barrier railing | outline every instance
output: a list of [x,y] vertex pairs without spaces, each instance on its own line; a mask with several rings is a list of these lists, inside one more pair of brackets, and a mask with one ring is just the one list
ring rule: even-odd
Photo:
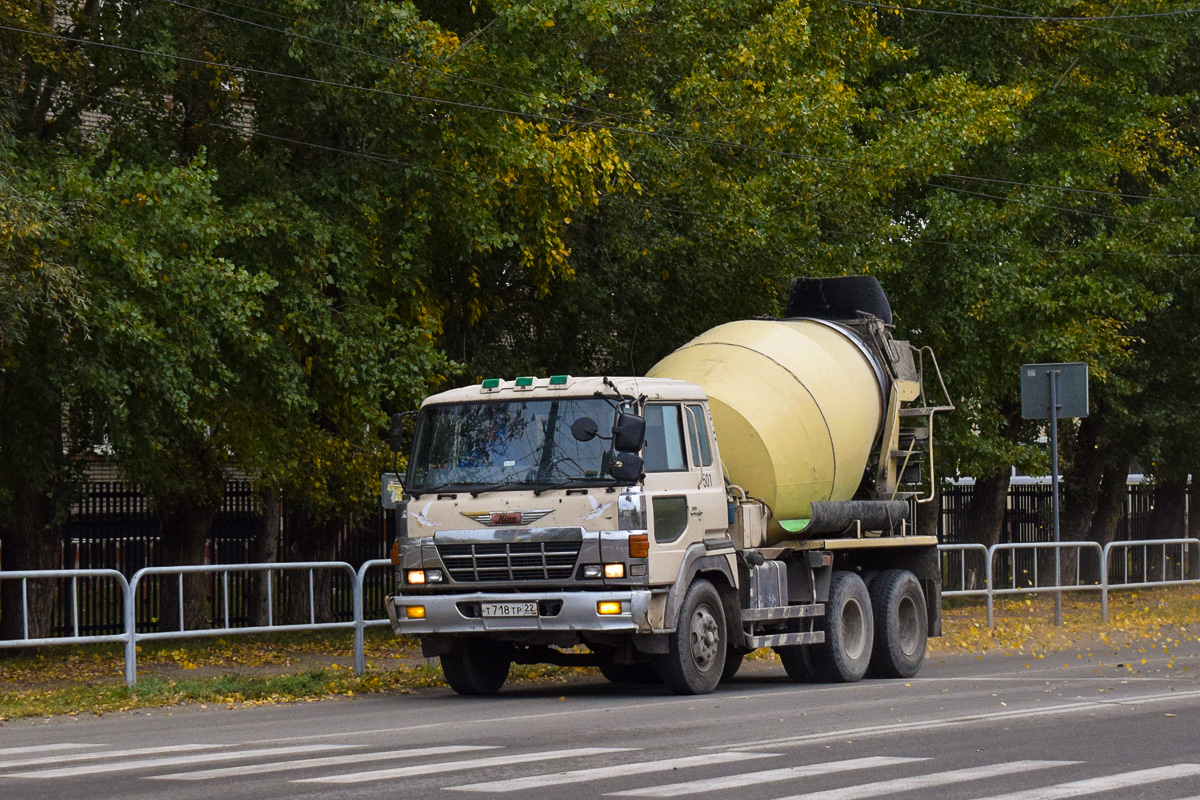
[[[125,679],[129,687],[137,683],[137,645],[142,642],[226,635],[348,629],[353,631],[355,673],[365,672],[365,628],[390,624],[386,617],[366,618],[364,608],[364,587],[368,570],[392,566],[388,558],[366,561],[357,571],[346,562],[293,562],[252,564],[149,567],[138,570],[129,581],[119,571],[90,569],[0,572],[0,581],[22,581],[21,604],[22,637],[0,641],[0,649],[70,644],[119,643],[124,645]],[[70,580],[71,604],[74,636],[36,637],[29,636],[28,581]],[[84,579],[111,579],[119,588],[123,633],[80,636],[78,581]],[[164,576],[175,578],[178,627],[170,630],[138,631],[139,619],[133,598],[148,581]],[[234,573],[258,573],[264,576],[267,625],[235,625],[231,623],[230,575]],[[220,625],[188,628],[185,616],[185,576],[194,574],[219,576]],[[317,623],[317,574],[322,571],[347,575],[352,593],[352,620]],[[285,572],[307,573],[308,620],[301,622],[277,622],[275,616],[274,577]]]
[[[0,641],[0,649],[72,644],[119,643],[124,644],[126,683],[136,685],[137,647],[139,642],[223,635],[352,629],[355,674],[365,672],[365,628],[390,624],[386,617],[365,618],[364,587],[369,570],[392,567],[388,558],[366,561],[356,570],[346,562],[307,562],[159,567],[141,569],[129,580],[116,570],[86,569],[0,572],[0,581],[21,581],[22,637]],[[941,544],[943,581],[949,583],[957,557],[958,583],[942,592],[943,597],[985,596],[989,626],[994,626],[994,598],[999,595],[1100,590],[1103,621],[1108,622],[1108,593],[1116,589],[1200,583],[1200,577],[1188,577],[1200,567],[1200,540],[1187,538],[1113,542],[1102,548],[1095,542],[1029,543],[1002,543],[988,548],[980,544]],[[69,580],[73,636],[34,637],[30,635],[28,581]],[[114,580],[120,593],[124,633],[79,636],[79,579]],[[134,596],[146,580],[161,576],[176,576],[179,629],[139,632]],[[222,627],[187,628],[184,613],[185,574],[221,575]],[[230,574],[237,572],[265,573],[267,625],[234,626],[230,619]],[[273,576],[277,572],[308,572],[308,622],[276,624],[274,616]],[[316,572],[345,573],[349,579],[352,593],[352,619],[348,621],[316,622]],[[1073,582],[1043,583],[1036,553],[1056,549],[1076,551]],[[1033,571],[1027,585],[1020,585],[1014,558],[1008,574],[1011,586],[996,587],[994,565],[998,554],[1034,551]],[[1082,579],[1081,555],[1095,551],[1099,559],[1099,583],[1085,583]],[[984,587],[968,586],[967,558],[973,553],[983,559]],[[1125,550],[1119,584],[1110,580],[1112,553]],[[1139,580],[1130,581],[1130,552],[1141,548]],[[1151,581],[1151,548],[1158,548],[1158,578]],[[1174,548],[1178,548],[1179,558],[1172,561]]]
[[[976,543],[940,545],[938,549],[943,555],[942,563],[943,583],[942,597],[967,596],[984,596],[986,600],[988,627],[992,626],[994,621],[993,596],[989,588],[992,584],[992,560],[990,552],[985,545]],[[968,556],[973,553],[980,553],[983,570],[983,588],[975,588],[972,581],[968,581],[968,575],[976,578],[977,572],[967,570]],[[956,557],[958,564],[958,583],[949,585],[960,587],[945,589],[949,579],[955,572],[953,563]]]
[[[1115,588],[1140,588],[1164,585],[1180,585],[1200,583],[1200,577],[1186,577],[1200,566],[1200,540],[1185,538],[1111,542],[1104,547],[1102,559],[1102,578],[1101,583],[1102,619],[1106,624],[1109,618],[1108,593]],[[1126,552],[1122,561],[1123,569],[1122,573],[1123,581],[1114,585],[1110,579],[1111,553],[1118,550]],[[1140,562],[1142,581],[1129,582],[1130,552],[1138,549],[1142,551]],[[1149,580],[1150,564],[1150,548],[1157,548],[1162,555],[1158,563],[1160,580]],[[1179,559],[1173,564],[1178,570],[1179,578],[1169,578],[1169,567],[1173,566],[1168,556],[1168,548],[1179,548]]]
[[[1102,548],[1097,542],[1064,542],[1002,543],[987,547],[981,544],[951,544],[938,546],[942,559],[943,582],[954,575],[957,560],[960,587],[942,591],[943,597],[964,596],[981,596],[987,598],[987,626],[994,627],[994,600],[996,596],[1036,593],[1058,594],[1075,591],[1100,591],[1102,620],[1108,623],[1108,595],[1111,590],[1200,583],[1200,577],[1187,577],[1200,567],[1200,539],[1184,538],[1111,542]],[[1129,581],[1129,556],[1122,560],[1122,581],[1114,582],[1110,577],[1111,554],[1115,551],[1133,551],[1142,550],[1139,569],[1141,581]],[[1074,568],[1060,580],[1056,577],[1059,570],[1044,570],[1039,567],[1039,554],[1047,551],[1055,553],[1057,562],[1064,551],[1075,551]],[[982,588],[966,586],[966,554],[975,552],[986,554],[985,582]],[[1095,553],[1098,581],[1088,582],[1083,579],[1084,556]],[[1032,552],[1031,569],[1017,575],[1017,553]],[[1151,548],[1158,548],[1158,578],[1150,579]],[[1008,553],[1009,569],[997,575],[996,559]],[[1000,576],[1008,579],[1008,586],[996,586]],[[1174,548],[1178,548],[1179,560],[1170,559]],[[1047,571],[1053,578],[1052,583],[1045,582]],[[1170,577],[1172,567],[1177,571],[1178,577]]]
[[[15,571],[0,571],[0,582],[11,580],[21,580],[22,638],[0,641],[0,648],[15,648],[45,646],[70,643],[80,644],[126,642],[129,634],[127,626],[124,633],[116,634],[80,636],[80,624],[79,579],[107,579],[116,582],[121,599],[123,619],[130,609],[132,596],[128,581],[120,571],[105,569],[70,569],[65,570]],[[28,593],[28,581],[41,580],[70,579],[70,602],[73,636],[62,636],[31,638],[29,634],[30,624]]]

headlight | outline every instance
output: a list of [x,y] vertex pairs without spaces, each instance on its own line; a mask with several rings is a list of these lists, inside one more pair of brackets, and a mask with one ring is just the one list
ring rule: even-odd
[[599,579],[602,575],[601,565],[596,564],[585,565],[582,570],[582,577],[586,579]]
[[406,572],[406,582],[413,585],[418,585],[430,583],[438,583],[442,582],[444,578],[442,570],[438,569],[413,569]]
[[608,579],[619,579],[625,577],[625,565],[622,563],[610,563],[604,565],[604,576]]

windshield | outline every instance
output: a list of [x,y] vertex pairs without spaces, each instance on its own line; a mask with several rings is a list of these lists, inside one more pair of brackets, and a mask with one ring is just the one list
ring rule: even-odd
[[430,406],[422,411],[417,426],[407,485],[409,493],[416,495],[436,489],[471,488],[478,486],[545,486],[563,483],[606,483],[612,480],[606,473],[608,444],[598,437],[583,443],[573,437],[569,426],[578,418],[591,417],[603,432],[612,427],[615,412],[607,402],[599,398],[538,400]]

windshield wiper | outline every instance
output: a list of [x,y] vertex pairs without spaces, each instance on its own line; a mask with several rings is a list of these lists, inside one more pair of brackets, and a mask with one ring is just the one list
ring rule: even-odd
[[422,488],[411,493],[416,497],[427,494],[437,494],[452,489],[457,488],[464,491],[468,487],[478,485],[480,482],[449,481],[432,487]]
[[561,482],[553,484],[539,484],[537,489],[534,492],[535,496],[540,496],[542,493],[569,486],[582,482],[595,483],[598,485],[606,485],[603,483],[596,483],[611,480],[600,476],[580,476],[569,478]]
[[511,480],[503,482],[487,484],[481,484],[469,491],[473,498],[482,493],[520,487],[529,487],[531,484],[525,481],[515,481]]

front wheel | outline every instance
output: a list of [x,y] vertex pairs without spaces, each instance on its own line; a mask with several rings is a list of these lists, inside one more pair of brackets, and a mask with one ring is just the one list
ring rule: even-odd
[[467,641],[455,652],[442,655],[440,659],[444,676],[448,685],[460,695],[477,696],[491,695],[497,693],[506,681],[511,664],[511,657],[507,647],[498,643],[483,639],[472,639]]
[[676,694],[706,694],[712,692],[720,682],[726,663],[727,642],[726,625],[721,598],[713,585],[705,579],[697,579],[689,588],[682,603],[676,630],[669,636],[669,652],[656,660],[656,668],[664,683]]
[[866,585],[856,573],[836,570],[833,574],[825,616],[819,622],[818,629],[825,633],[825,642],[811,647],[810,660],[815,676],[824,682],[856,682],[864,676],[870,663],[874,634],[874,622],[870,598]]

